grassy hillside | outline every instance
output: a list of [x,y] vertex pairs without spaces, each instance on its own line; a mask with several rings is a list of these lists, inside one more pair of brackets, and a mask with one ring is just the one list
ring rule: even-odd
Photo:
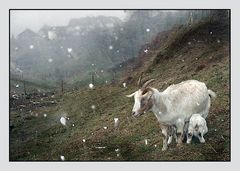
[[[202,23],[190,28],[181,27],[170,33],[165,42],[160,48],[152,50],[143,58],[141,66],[134,71],[128,70],[122,80],[130,76],[134,79],[125,88],[121,85],[116,85],[98,86],[93,89],[89,89],[83,88],[76,91],[66,93],[62,96],[55,96],[56,104],[48,106],[35,107],[18,110],[11,110],[10,115],[11,126],[10,129],[10,160],[60,160],[61,155],[65,156],[65,160],[212,160],[230,160],[230,112],[229,105],[230,101],[229,96],[229,53],[228,26],[218,23]],[[161,152],[162,142],[162,137],[159,124],[153,113],[149,112],[137,119],[131,118],[130,114],[133,104],[133,99],[126,98],[125,95],[131,93],[137,89],[135,85],[140,72],[144,72],[145,79],[154,78],[157,80],[151,85],[162,91],[171,84],[176,83],[189,79],[196,79],[205,82],[209,88],[217,93],[217,98],[213,103],[207,120],[209,131],[205,136],[206,144],[200,144],[196,139],[190,144],[184,144],[181,148],[177,148],[174,141],[166,152]],[[61,125],[59,120],[61,116],[69,117],[66,126]],[[114,118],[119,118],[119,126],[116,130],[114,127]],[[91,109],[94,104],[95,109]],[[147,145],[144,143],[147,139]],[[47,117],[43,116],[47,113]]]

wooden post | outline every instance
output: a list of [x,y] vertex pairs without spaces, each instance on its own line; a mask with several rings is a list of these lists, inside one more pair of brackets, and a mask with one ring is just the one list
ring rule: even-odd
[[94,73],[92,71],[92,84],[94,85],[95,84]]
[[64,88],[63,87],[63,80],[61,80],[61,94],[63,95]]
[[21,77],[22,80],[24,92],[24,95],[28,94],[26,92],[26,84],[23,76],[23,72],[21,76],[22,78]]
[[26,88],[25,81],[24,79],[23,82],[24,94],[24,95],[28,94],[26,92]]

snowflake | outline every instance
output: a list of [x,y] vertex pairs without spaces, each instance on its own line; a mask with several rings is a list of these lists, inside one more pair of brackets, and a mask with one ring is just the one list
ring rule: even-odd
[[81,141],[86,142],[86,140],[84,139]]
[[211,30],[210,34],[212,35],[213,33]]
[[220,43],[220,40],[218,38],[217,43]]
[[126,87],[126,83],[124,81],[123,86],[125,89]]
[[145,49],[144,52],[147,53],[148,53],[148,49]]
[[66,121],[65,117],[61,117],[60,120],[61,124],[65,126],[66,125]]
[[17,83],[16,88],[19,88],[19,85]]
[[47,114],[43,114],[44,117],[47,117]]
[[91,89],[95,88],[94,87],[94,86],[91,82],[89,85],[90,90]]
[[18,49],[18,47],[15,47],[16,52]]
[[61,154],[60,158],[63,162],[65,159],[66,158],[62,155]]
[[48,39],[51,40],[57,39],[56,38],[56,33],[52,31],[48,31]]
[[29,48],[32,49],[34,48],[34,45],[30,45]]
[[72,48],[68,48],[67,50],[69,54],[70,53],[72,52]]
[[150,32],[150,29],[148,28],[147,27],[146,32]]
[[101,70],[101,74],[102,73],[105,71]]
[[54,60],[51,58],[49,58],[48,61],[50,63]]
[[145,145],[148,145],[148,141],[149,140],[145,139]]
[[96,107],[97,106],[93,105],[91,107],[94,111]]
[[191,45],[191,42],[188,42],[188,45]]
[[75,26],[75,30],[80,30],[80,26]]
[[112,50],[113,48],[113,46],[111,44],[109,47],[109,50]]
[[103,127],[106,131],[107,127],[106,126]]
[[75,125],[76,124],[72,124],[73,128]]
[[108,80],[106,80],[105,83],[108,84]]

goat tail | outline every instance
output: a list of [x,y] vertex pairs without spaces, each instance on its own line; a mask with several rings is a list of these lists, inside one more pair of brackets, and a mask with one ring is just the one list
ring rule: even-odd
[[216,97],[216,93],[209,89],[208,90],[209,96],[213,99],[217,98]]

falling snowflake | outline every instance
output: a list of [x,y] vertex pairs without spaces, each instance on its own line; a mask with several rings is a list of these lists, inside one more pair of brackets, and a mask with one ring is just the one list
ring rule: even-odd
[[215,133],[217,130],[218,129],[214,129]]
[[48,61],[50,63],[54,60],[51,58],[49,58]]
[[147,27],[146,32],[150,32],[150,29],[148,28]]
[[115,40],[118,40],[118,38],[119,37],[115,36]]
[[81,141],[86,142],[86,140],[84,139]]
[[94,148],[101,149],[105,149],[107,147],[105,146],[98,146],[100,147],[96,147]]
[[117,148],[116,150],[115,148],[115,152],[119,152],[121,150]]
[[199,106],[200,105],[197,101],[197,106]]
[[118,118],[114,118],[114,127],[118,127],[119,121],[119,119]]
[[51,98],[54,98],[55,96],[56,95],[52,95]]
[[65,117],[61,117],[60,120],[61,124],[65,126],[66,125],[66,121]]
[[113,46],[111,44],[109,47],[109,50],[112,50],[113,48]]
[[76,124],[72,124],[73,128],[75,125]]
[[49,40],[53,40],[56,39],[57,36],[55,32],[53,31],[48,31],[48,38]]
[[211,30],[210,34],[212,35],[213,33]]
[[62,155],[61,154],[60,158],[63,162],[65,159],[66,158]]
[[44,117],[47,117],[47,114],[43,114]]
[[224,122],[224,119],[221,119],[222,122]]
[[188,42],[188,45],[191,45],[191,42]]
[[122,65],[119,65],[119,67],[122,67]]
[[72,48],[68,48],[67,50],[69,54],[70,53],[72,52]]
[[96,106],[94,104],[93,106],[92,104],[91,109],[95,110]]
[[147,53],[148,53],[148,49],[145,49],[144,52]]
[[75,26],[75,30],[80,30],[80,26]]
[[157,147],[157,144],[155,144],[154,147]]
[[197,60],[198,60],[198,58],[194,58]]
[[92,64],[92,66],[95,66],[95,64]]
[[34,48],[34,45],[30,45],[29,48],[32,49]]
[[89,85],[90,90],[91,89],[95,88],[94,87],[94,86],[91,82]]
[[18,49],[18,47],[15,47],[16,52]]
[[119,50],[115,51],[118,53],[119,53]]
[[102,128],[104,128],[106,131],[107,127],[106,126]]
[[182,62],[184,62],[184,59],[182,59]]
[[19,88],[19,85],[17,83],[16,88]]
[[220,40],[218,38],[217,43],[220,43]]
[[106,80],[105,83],[108,84],[108,80]]
[[101,70],[101,74],[102,73],[105,71]]
[[121,156],[119,155],[121,154],[117,154],[117,157]]
[[148,141],[149,140],[145,139],[145,145],[148,145]]
[[125,89],[126,87],[126,83],[124,81],[123,86]]

